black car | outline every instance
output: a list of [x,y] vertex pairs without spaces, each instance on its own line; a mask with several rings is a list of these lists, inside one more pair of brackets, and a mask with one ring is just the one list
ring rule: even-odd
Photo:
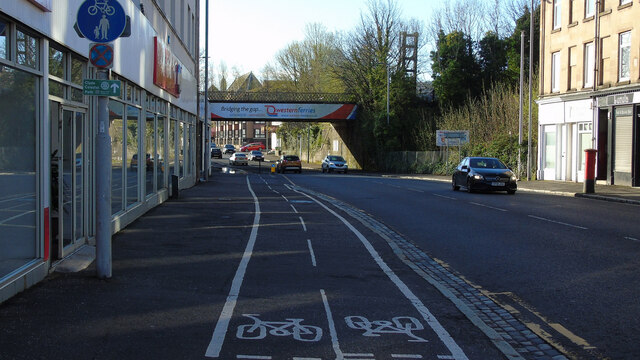
[[220,148],[214,147],[216,148],[211,148],[211,158],[217,158],[221,159],[222,157],[222,151]]
[[224,154],[231,154],[235,153],[235,149],[234,145],[228,144],[226,144],[223,151]]
[[509,169],[497,158],[485,157],[465,157],[456,169],[452,177],[452,189],[456,191],[463,187],[469,192],[480,191],[505,191],[509,194],[515,194],[517,188],[516,177],[514,173]]

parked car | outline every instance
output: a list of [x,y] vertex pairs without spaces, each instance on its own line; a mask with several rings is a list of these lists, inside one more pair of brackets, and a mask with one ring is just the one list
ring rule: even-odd
[[333,172],[342,172],[346,174],[348,170],[348,166],[346,162],[342,156],[329,155],[324,158],[321,165],[323,173],[328,172],[326,173]]
[[211,149],[211,158],[217,158],[221,159],[222,157],[222,150],[219,148],[216,147]]
[[258,150],[252,150],[248,155],[248,160],[251,161],[264,161],[264,157],[262,152]]
[[225,154],[231,154],[235,153],[235,146],[230,144],[226,144],[224,147],[223,152]]
[[497,158],[485,157],[466,157],[461,162],[456,169],[452,177],[452,189],[456,191],[463,187],[469,192],[473,192],[478,190],[489,191],[505,191],[509,194],[515,194],[517,187],[517,179],[514,173]]
[[254,150],[265,150],[266,148],[266,146],[262,143],[256,142],[258,143],[250,143],[243,145],[240,149],[241,152],[248,152]]
[[301,174],[301,162],[299,157],[295,155],[283,155],[276,161],[276,172],[283,173],[288,170],[293,170]]
[[240,153],[233,153],[229,159],[229,164],[232,165],[248,165],[248,161],[246,153],[242,153],[238,152]]

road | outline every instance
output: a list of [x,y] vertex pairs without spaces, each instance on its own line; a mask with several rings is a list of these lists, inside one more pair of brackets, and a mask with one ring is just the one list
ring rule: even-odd
[[640,347],[637,343],[640,288],[640,225],[635,219],[638,207],[631,205],[520,192],[513,197],[502,193],[488,193],[471,194],[451,191],[450,184],[415,180],[331,174],[327,175],[308,171],[299,176],[295,174],[286,175],[293,184],[333,197],[363,211],[380,220],[477,288],[503,308],[512,309],[518,318],[552,342],[574,356],[581,358],[635,358],[640,356]]

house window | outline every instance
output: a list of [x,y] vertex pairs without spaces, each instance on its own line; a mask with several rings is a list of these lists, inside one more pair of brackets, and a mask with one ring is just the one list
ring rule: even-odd
[[628,4],[631,4],[632,2],[632,0],[620,0],[620,6]]
[[553,29],[559,29],[561,26],[561,0],[553,0]]
[[587,18],[591,17],[595,15],[595,0],[585,0],[585,18]]
[[551,75],[551,88],[552,92],[559,92],[560,90],[559,86],[560,78],[560,52],[556,52],[552,54]]
[[584,49],[584,86],[585,88],[593,86],[594,76],[595,54],[594,42],[585,44]]
[[577,80],[578,80],[576,73],[577,63],[577,47],[573,46],[568,49],[568,60],[569,58],[568,67],[568,72],[567,76],[568,82],[567,88],[572,90],[576,89]]
[[631,35],[631,31],[619,34],[619,59],[618,63],[619,67],[619,81],[626,81],[630,79],[630,57]]

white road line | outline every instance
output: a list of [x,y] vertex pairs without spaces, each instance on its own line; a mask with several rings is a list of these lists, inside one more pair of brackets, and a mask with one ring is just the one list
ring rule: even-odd
[[295,213],[298,213],[297,209],[292,205],[294,204],[290,204],[291,207]]
[[307,240],[308,244],[308,247],[309,249],[312,262],[312,264],[315,268],[316,266],[316,260],[313,248],[312,249],[312,244],[310,239]]
[[411,188],[406,188],[407,190],[415,192],[424,193],[424,191],[422,190]]
[[442,195],[434,193],[432,195],[443,198],[451,200],[457,200],[456,198]]
[[479,203],[473,202],[469,202],[470,204],[487,208],[504,212],[507,212],[508,210],[491,206]]
[[257,237],[260,219],[260,205],[257,197],[252,189],[248,175],[246,178],[248,188],[253,197],[255,206],[255,213],[253,225],[246,248],[233,280],[230,291],[215,328],[209,345],[204,356],[216,358],[220,356],[220,353],[228,328],[239,294],[247,268],[249,261],[250,261]]
[[527,215],[532,218],[549,222],[562,225],[585,230],[589,228],[570,224],[562,222],[552,220],[536,216],[532,215]]
[[305,223],[302,217],[299,217],[300,221],[304,231],[306,232],[307,230]]
[[31,210],[33,211],[27,211],[14,216],[0,221],[0,225],[8,222],[17,218],[30,214],[35,213],[35,210]]
[[627,236],[626,238],[625,236],[625,239],[635,241],[640,241],[639,239]]
[[423,303],[408,287],[382,259],[368,239],[343,217],[315,198],[305,193],[298,191],[298,192],[311,199],[340,220],[357,236],[381,269],[397,287],[401,292],[411,303],[434,331],[443,343],[458,360],[467,360],[467,357],[459,346],[439,322],[436,318]]
[[455,357],[451,355],[437,355],[438,359],[443,360],[455,360]]
[[264,360],[268,360],[273,358],[270,356],[249,355],[248,355],[237,355],[236,359],[249,359]]
[[422,359],[423,357],[422,355],[416,354],[391,354],[391,357],[397,359]]
[[372,357],[376,356],[372,353],[345,353],[344,355],[345,359],[347,357]]
[[322,360],[322,358],[317,358],[301,357],[293,357],[293,360]]
[[336,355],[336,360],[344,360],[344,356],[340,348],[336,329],[331,310],[324,289],[320,290],[325,310],[327,317],[332,344],[332,346]]
[[281,195],[283,199],[284,197],[285,201],[289,202],[287,201],[290,201],[283,195]]

